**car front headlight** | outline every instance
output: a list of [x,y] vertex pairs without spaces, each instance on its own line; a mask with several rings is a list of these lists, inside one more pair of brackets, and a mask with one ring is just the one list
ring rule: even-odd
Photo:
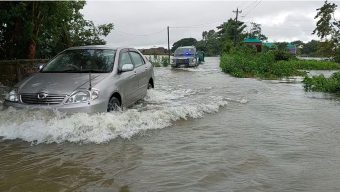
[[6,100],[12,102],[18,102],[19,100],[18,90],[16,89],[11,90],[9,93],[6,94],[5,99]]
[[98,98],[99,96],[99,90],[95,89],[90,90],[92,91],[86,90],[80,90],[76,91],[66,100],[65,104],[69,104],[84,103],[89,102]]

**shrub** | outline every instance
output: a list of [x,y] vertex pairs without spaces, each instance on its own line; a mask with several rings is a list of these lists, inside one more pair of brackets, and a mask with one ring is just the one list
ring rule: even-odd
[[340,93],[340,72],[336,72],[338,73],[334,73],[330,78],[326,78],[322,75],[311,77],[306,76],[303,81],[305,90],[308,91],[325,92],[336,93]]
[[169,58],[167,57],[162,57],[161,62],[163,66],[163,67],[167,67],[170,63]]
[[292,65],[296,67],[294,68],[305,70],[333,70],[340,69],[340,64],[336,63],[337,62],[326,61],[308,60],[291,60],[289,61],[290,65]]
[[339,47],[336,52],[336,57],[335,55],[334,60],[335,62],[340,64],[340,47]]
[[280,50],[273,50],[274,55],[275,57],[275,61],[287,61],[293,58],[293,55],[286,51]]
[[151,56],[153,57],[149,56],[149,60],[154,67],[163,67],[161,66],[167,67],[169,64],[168,58],[155,55]]
[[257,77],[265,79],[274,79],[294,75],[300,75],[301,73],[287,63],[282,61],[276,62],[276,56],[274,51],[270,51],[263,53],[258,53],[246,48],[242,48],[244,49],[240,49],[230,52],[233,54],[226,54],[221,57],[221,61],[220,65],[223,72],[229,73],[233,76],[238,77]]
[[298,60],[290,55],[289,53],[282,51],[275,51],[271,50],[263,53],[258,53],[252,49],[248,47],[239,47],[237,48],[233,48],[230,52],[230,54],[226,54],[222,55],[220,62],[220,66],[223,71],[232,75],[236,77],[258,77],[264,79],[275,79],[285,77],[299,75],[303,75],[307,73],[299,70],[325,70],[340,69],[340,65],[334,62],[326,61],[302,60]]

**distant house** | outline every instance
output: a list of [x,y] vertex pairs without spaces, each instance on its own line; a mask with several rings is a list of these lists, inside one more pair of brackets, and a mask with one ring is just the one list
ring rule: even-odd
[[269,42],[265,42],[264,41],[263,46],[268,48],[269,49],[277,49],[277,45],[276,47],[275,43]]
[[292,54],[296,55],[297,53],[297,49],[296,45],[289,43],[287,46],[287,51]]
[[[263,42],[260,40],[256,38],[247,38],[242,42],[248,45],[252,45],[252,46],[256,47],[258,53],[262,51],[262,47],[265,47],[269,49],[274,49],[274,50],[278,49],[278,47],[275,43],[269,42]],[[288,43],[286,47],[286,50],[290,53],[296,55],[297,53],[297,46],[291,43]]]
[[248,45],[250,45],[254,46],[257,50],[257,52],[261,52],[262,50],[262,41],[256,38],[247,38],[242,42]]
[[[286,50],[290,53],[295,55],[296,53],[297,55],[297,46],[293,44],[289,43],[288,45],[287,43]],[[274,43],[269,42],[265,42],[264,44],[263,42],[263,46],[264,46],[270,49],[276,49],[278,48],[276,44]]]

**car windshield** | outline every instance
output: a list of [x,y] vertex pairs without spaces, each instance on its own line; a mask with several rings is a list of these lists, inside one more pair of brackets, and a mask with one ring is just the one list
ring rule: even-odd
[[190,56],[195,55],[196,51],[195,48],[189,48],[179,47],[181,48],[177,48],[174,54],[174,56]]
[[46,73],[50,72],[57,73],[86,73],[90,72],[97,73],[107,73],[112,71],[113,67],[114,59],[116,51],[111,49],[77,49],[73,50],[67,50],[63,52],[57,56],[44,67],[41,71]]

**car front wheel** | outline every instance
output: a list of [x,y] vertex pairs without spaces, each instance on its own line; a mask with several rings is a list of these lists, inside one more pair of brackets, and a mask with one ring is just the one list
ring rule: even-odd
[[149,81],[147,89],[152,89],[153,87],[151,83]]
[[121,105],[119,100],[115,97],[111,97],[108,104],[107,111],[107,112],[118,111],[120,110],[120,105]]

